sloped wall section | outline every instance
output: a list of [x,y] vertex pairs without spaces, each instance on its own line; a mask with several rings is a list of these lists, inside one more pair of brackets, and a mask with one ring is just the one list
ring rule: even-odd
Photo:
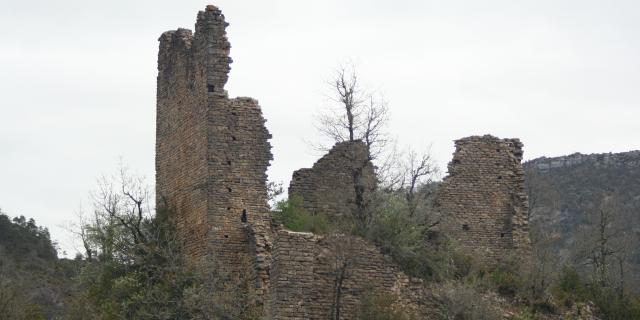
[[[312,168],[300,169],[294,172],[288,191],[290,200],[298,195],[303,201],[303,208],[313,214],[323,214],[329,217],[339,217],[357,211],[357,201],[370,201],[371,193],[376,189],[376,182],[374,166],[369,159],[367,149],[364,143],[359,141],[337,143],[330,151],[316,162]],[[361,188],[363,199],[359,200],[356,197],[356,188]]]
[[429,294],[421,280],[413,279],[402,273],[389,257],[382,254],[376,247],[357,237],[345,235],[319,236],[313,234],[280,230],[274,243],[272,272],[271,273],[270,308],[274,319],[333,319],[338,311],[341,319],[354,319],[363,297],[368,294],[385,292],[394,294],[399,298],[398,302],[404,309],[412,312],[420,319],[430,319],[429,311],[436,309],[433,304],[429,306]]

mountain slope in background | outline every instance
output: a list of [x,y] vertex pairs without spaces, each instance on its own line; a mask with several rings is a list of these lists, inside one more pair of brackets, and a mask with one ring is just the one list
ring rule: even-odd
[[78,262],[64,259],[58,259],[55,244],[51,240],[47,228],[37,226],[33,219],[28,220],[22,216],[11,219],[0,211],[0,319],[51,319],[60,317],[63,313],[65,300],[69,295],[72,288],[72,277],[77,274],[79,267]]
[[[591,154],[587,155],[578,153],[566,156],[550,158],[544,157],[529,161],[524,164],[530,201],[530,224],[533,238],[542,236],[554,239],[551,243],[554,252],[558,255],[561,265],[575,259],[575,254],[583,243],[585,226],[593,223],[594,219],[601,209],[604,197],[615,199],[615,216],[611,223],[615,225],[616,232],[626,232],[638,241],[640,237],[640,150],[621,153]],[[640,268],[640,250],[633,250],[632,264]]]

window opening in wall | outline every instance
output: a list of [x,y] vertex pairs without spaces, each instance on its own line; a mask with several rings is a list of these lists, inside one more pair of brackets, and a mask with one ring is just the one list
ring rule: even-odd
[[241,217],[241,222],[246,223],[247,221],[247,214],[246,209],[243,209]]
[[505,233],[501,233],[500,236],[502,239],[505,235]]
[[209,93],[215,92],[214,91],[214,85],[207,85],[207,89]]
[[470,229],[468,224],[463,224],[462,227],[463,230],[468,231]]

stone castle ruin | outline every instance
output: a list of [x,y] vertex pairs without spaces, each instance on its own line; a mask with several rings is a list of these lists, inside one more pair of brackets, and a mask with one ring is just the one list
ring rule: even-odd
[[[157,92],[156,179],[158,199],[175,211],[178,234],[184,243],[187,256],[194,259],[211,258],[228,270],[240,270],[243,264],[256,264],[257,276],[266,281],[269,261],[263,253],[268,251],[271,245],[271,222],[267,200],[266,171],[272,158],[269,133],[257,101],[250,98],[229,98],[225,88],[232,60],[229,56],[230,47],[225,30],[227,24],[220,10],[213,6],[207,6],[206,10],[198,13],[195,34],[185,28],[163,33],[159,40]],[[256,286],[260,292],[267,284],[257,280]]]
[[[250,298],[246,303],[262,308],[265,319],[352,319],[363,294],[377,291],[395,293],[404,307],[413,310],[424,319],[428,319],[428,292],[421,281],[409,277],[375,246],[358,237],[346,235],[323,236],[289,231],[273,223],[267,201],[266,172],[272,158],[269,133],[257,101],[250,98],[229,98],[225,89],[231,62],[230,47],[225,30],[227,24],[219,8],[210,5],[198,14],[194,32],[184,29],[164,32],[159,40],[157,91],[156,182],[158,205],[169,207],[188,260],[196,262],[212,261],[228,275],[246,274],[251,284],[232,290],[244,290]],[[439,209],[448,217],[447,228],[465,248],[487,250],[486,259],[498,259],[512,250],[528,248],[527,200],[522,187],[521,144],[516,140],[502,140],[487,136],[466,138],[456,142],[457,150],[439,194]],[[301,195],[304,208],[314,214],[326,214],[330,219],[347,215],[376,188],[374,167],[369,160],[364,144],[356,141],[338,144],[309,169],[301,169],[294,173],[289,192],[290,196]]]
[[448,174],[439,187],[436,199],[436,206],[440,211],[444,221],[442,229],[458,242],[461,247],[471,253],[485,263],[493,263],[504,259],[514,253],[527,255],[530,250],[530,242],[528,224],[528,201],[524,186],[524,170],[521,162],[523,153],[522,148],[523,144],[517,139],[500,139],[489,135],[468,137],[455,141],[456,150],[448,168]]
[[337,144],[324,156],[315,163],[312,168],[300,169],[294,172],[288,191],[290,200],[297,196],[301,198],[303,208],[312,214],[323,214],[329,217],[336,218],[354,213],[357,209],[356,196],[356,188],[360,188],[362,196],[361,202],[368,202],[371,194],[376,188],[375,170],[370,160],[366,146],[362,141],[345,141]]

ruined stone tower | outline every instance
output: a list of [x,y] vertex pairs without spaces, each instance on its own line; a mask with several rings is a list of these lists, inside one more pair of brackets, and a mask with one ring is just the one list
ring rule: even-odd
[[443,230],[458,242],[461,247],[484,262],[491,264],[515,254],[527,257],[530,251],[530,242],[528,224],[528,200],[524,188],[524,173],[522,165],[522,143],[517,139],[499,139],[489,135],[483,136],[472,136],[455,141],[456,149],[452,160],[448,166],[448,176],[442,181],[436,200],[436,204],[443,217]]
[[270,136],[257,101],[250,98],[229,99],[225,87],[232,60],[229,56],[230,47],[225,29],[228,24],[218,8],[210,5],[198,13],[195,33],[185,29],[164,32],[159,40],[157,92],[156,173],[158,203],[167,205],[174,215],[179,236],[184,242],[186,255],[192,260],[211,258],[230,273],[237,273],[249,264],[255,272],[255,288],[259,291],[267,288],[269,257],[263,253],[269,250],[271,231],[266,185],[266,171],[272,158],[269,141]]

